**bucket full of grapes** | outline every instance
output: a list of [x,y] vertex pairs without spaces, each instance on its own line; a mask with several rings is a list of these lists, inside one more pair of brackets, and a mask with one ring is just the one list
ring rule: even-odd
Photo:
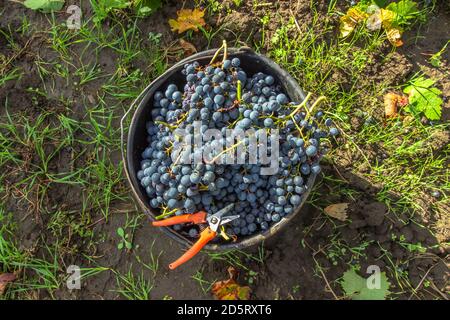
[[[135,198],[144,212],[154,221],[200,212],[214,213],[233,203],[232,214],[240,217],[217,230],[217,236],[205,247],[210,250],[227,249],[241,249],[261,242],[285,226],[300,212],[320,170],[319,161],[324,152],[323,141],[338,133],[329,119],[322,119],[323,113],[317,110],[318,100],[311,105],[307,102],[311,94],[305,95],[295,80],[274,62],[248,48],[227,48],[225,41],[221,48],[197,53],[177,63],[156,79],[143,91],[129,109],[135,110],[128,131],[126,151],[123,147],[125,171]],[[167,235],[188,247],[196,242],[201,232],[202,225],[186,223],[161,228]]]

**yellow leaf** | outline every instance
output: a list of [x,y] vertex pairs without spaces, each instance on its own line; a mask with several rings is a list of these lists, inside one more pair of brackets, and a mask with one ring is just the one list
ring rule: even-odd
[[326,214],[341,221],[345,221],[347,218],[347,211],[349,203],[337,203],[339,204],[334,204],[327,206],[324,210]]
[[196,9],[193,10],[189,9],[182,9],[177,12],[177,20],[171,19],[168,21],[172,31],[178,31],[179,34],[188,30],[198,31],[198,28],[203,26],[206,24],[203,18],[204,14],[204,10]]
[[380,12],[383,28],[385,29],[387,37],[391,44],[392,44],[397,47],[403,45],[403,41],[402,43],[401,38],[402,31],[399,29],[393,26],[394,18],[395,20],[396,13],[390,10],[382,9],[381,8]]
[[380,19],[382,22],[383,27],[386,29],[390,29],[392,28],[392,24],[394,20],[395,17],[395,13],[392,11],[391,10],[381,9],[380,12]]
[[221,281],[216,281],[212,286],[211,290],[213,294],[217,299],[222,300],[248,300],[250,297],[250,293],[251,289],[247,286],[241,286],[237,284],[235,279],[237,275],[236,269],[232,267],[229,267],[228,270],[229,275],[229,279]]
[[349,16],[345,15],[340,18],[340,31],[341,37],[347,37],[354,29],[356,25],[356,21],[355,23]]
[[340,18],[340,29],[341,37],[347,37],[354,29],[358,23],[359,22],[365,20],[368,16],[368,14],[364,12],[357,8],[350,8],[345,15]]
[[347,12],[346,16],[347,15],[349,16],[357,22],[365,20],[368,16],[368,14],[357,8],[350,8]]
[[396,28],[391,28],[393,29],[386,29],[386,31],[387,37],[390,43],[397,47],[399,47],[403,45],[403,43],[401,39],[401,32],[400,30]]
[[380,9],[375,12],[368,18],[366,26],[370,31],[379,30],[381,26],[385,29],[387,36],[388,40],[395,46],[400,46],[404,43],[401,40],[401,33],[402,33],[400,29],[394,27],[394,22],[396,13],[390,10]]

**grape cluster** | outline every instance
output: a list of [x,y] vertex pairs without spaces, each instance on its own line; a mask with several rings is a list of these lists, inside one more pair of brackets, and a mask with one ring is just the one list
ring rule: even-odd
[[[239,57],[234,57],[212,65],[203,66],[196,62],[186,64],[181,72],[185,76],[186,82],[183,88],[171,83],[162,91],[155,92],[151,111],[152,121],[147,123],[148,146],[142,153],[141,169],[136,173],[150,200],[150,207],[161,209],[164,216],[192,213],[202,210],[213,213],[231,203],[235,204],[232,214],[237,214],[241,217],[229,224],[226,231],[239,237],[249,235],[269,228],[272,223],[278,222],[285,216],[291,214],[302,201],[302,196],[306,191],[309,177],[320,172],[319,160],[324,151],[320,140],[339,133],[330,119],[323,120],[323,112],[319,111],[312,114],[305,108],[293,113],[298,103],[291,102],[273,76],[258,72],[250,77],[241,66]],[[273,175],[260,175],[261,164],[236,164],[228,165],[213,163],[179,164],[171,159],[171,150],[177,142],[173,133],[174,128],[183,128],[188,132],[192,131],[194,121],[201,121],[201,133],[210,128],[223,130],[230,128],[280,129],[279,170]],[[174,229],[194,239],[198,234],[197,227],[176,225]],[[211,141],[210,144],[220,144],[225,147],[227,142],[225,138]],[[243,142],[248,145],[248,137]]]

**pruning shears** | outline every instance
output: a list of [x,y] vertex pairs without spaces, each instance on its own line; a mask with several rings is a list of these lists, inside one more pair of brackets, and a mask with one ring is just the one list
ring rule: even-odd
[[186,223],[201,224],[207,223],[208,225],[200,234],[199,238],[190,249],[185,252],[181,257],[168,266],[172,270],[191,259],[193,257],[209,242],[216,237],[219,227],[232,221],[240,217],[239,215],[224,216],[234,208],[234,204],[230,204],[217,212],[209,215],[205,212],[201,211],[191,214],[186,214],[169,218],[159,221],[152,222],[153,227],[154,226],[160,227]]

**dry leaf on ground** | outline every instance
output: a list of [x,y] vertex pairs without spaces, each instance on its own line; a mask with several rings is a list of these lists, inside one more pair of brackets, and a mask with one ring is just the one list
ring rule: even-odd
[[347,37],[354,29],[358,23],[359,22],[365,20],[368,16],[368,14],[364,12],[357,8],[350,8],[345,15],[340,18],[340,29],[341,37]]
[[180,46],[183,50],[186,56],[189,56],[197,52],[197,50],[193,44],[189,42],[182,39],[179,39],[179,42]]
[[378,11],[372,14],[367,20],[366,27],[371,31],[380,30],[382,26],[382,21],[380,12],[378,9]]
[[213,294],[217,299],[222,300],[248,300],[250,297],[250,293],[251,289],[247,286],[241,286],[236,282],[237,270],[233,267],[229,267],[228,270],[229,275],[229,279],[221,281],[216,281],[213,285],[211,290]]
[[204,26],[206,23],[203,18],[204,14],[204,11],[196,8],[197,9],[182,9],[177,12],[177,19],[169,19],[169,24],[171,27],[172,31],[178,31],[179,34],[184,32],[190,30],[198,31],[198,28]]
[[388,39],[391,44],[397,47],[399,47],[403,45],[403,41],[401,39],[401,32],[400,30],[396,28],[391,28],[393,29],[388,29],[386,30],[386,34]]
[[388,118],[390,117],[394,117],[396,116],[398,111],[398,107],[405,106],[408,102],[408,98],[405,96],[399,95],[395,93],[386,93],[384,97],[385,116]]
[[395,18],[395,13],[392,11],[384,9],[380,9],[380,18],[382,22],[382,24],[385,29],[391,29],[392,27],[393,22]]
[[324,210],[326,214],[341,221],[345,221],[347,218],[348,214],[347,212],[349,203],[337,203],[339,204],[334,204],[327,206]]
[[0,273],[0,296],[3,295],[4,292],[8,283],[12,282],[16,279],[16,275],[12,273]]
[[[402,31],[398,28],[393,26],[396,14],[396,13],[390,10],[384,9],[377,10],[367,18],[366,27],[371,31],[380,30],[382,26],[386,32],[387,37],[391,44],[398,47],[404,44],[401,39]],[[341,17],[341,36],[345,37],[346,36],[351,33],[359,21],[365,19],[364,12],[350,12],[350,9],[345,16]]]
[[385,29],[387,37],[390,43],[397,47],[398,47],[404,44],[401,40],[402,31],[398,28],[393,26],[394,21],[395,19],[396,13],[390,10],[382,9],[380,11],[380,18],[382,22],[383,28]]

